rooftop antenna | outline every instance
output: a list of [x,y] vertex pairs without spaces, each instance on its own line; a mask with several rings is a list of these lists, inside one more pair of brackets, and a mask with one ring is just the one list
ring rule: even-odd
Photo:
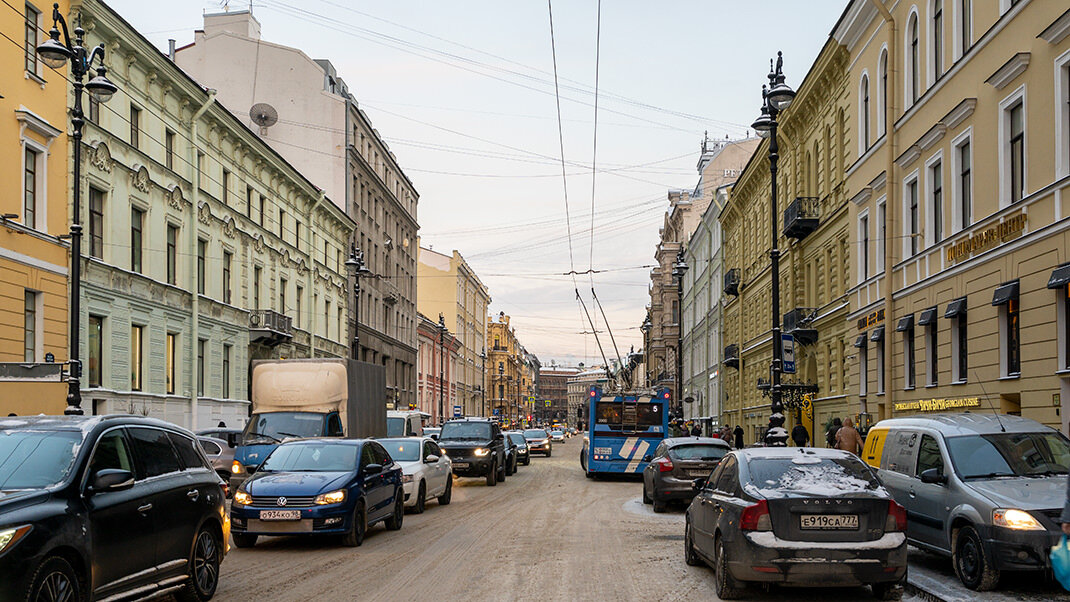
[[1001,432],[1005,433],[1006,429],[1002,423],[1001,419],[985,389],[983,383],[979,377],[975,369],[973,371],[975,376],[978,380],[986,399],[988,402],[1001,428]]

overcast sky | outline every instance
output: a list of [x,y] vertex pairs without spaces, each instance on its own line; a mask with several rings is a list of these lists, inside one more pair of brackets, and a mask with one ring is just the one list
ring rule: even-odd
[[[622,352],[641,345],[640,325],[648,302],[649,271],[671,188],[692,188],[698,179],[695,167],[704,131],[712,138],[743,137],[757,113],[770,57],[783,50],[788,84],[797,87],[845,6],[845,0],[763,0],[744,2],[717,0],[604,0],[601,10],[597,147],[595,155],[595,79],[598,0],[558,0],[552,3],[567,179],[562,181],[548,4],[542,0],[257,0],[251,4],[266,41],[297,47],[313,58],[330,59],[420,192],[418,215],[423,246],[464,255],[492,292],[492,311],[510,313],[521,343],[546,363],[602,362],[579,304],[569,271],[610,270],[593,276],[593,284]],[[224,2],[197,0],[109,0],[110,5],[164,51],[170,38],[189,44],[205,13],[222,11]],[[601,331],[604,323],[591,299],[591,275],[577,276],[578,289]],[[230,10],[247,9],[250,2],[229,2]],[[592,189],[594,212],[593,245],[591,233]],[[592,188],[592,159],[598,168]]]

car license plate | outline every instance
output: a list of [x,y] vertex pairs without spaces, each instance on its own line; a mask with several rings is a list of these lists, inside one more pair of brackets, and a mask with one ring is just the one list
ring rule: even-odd
[[841,529],[845,530],[852,529],[857,530],[859,526],[858,515],[819,515],[807,514],[800,517],[800,525],[801,529]]
[[594,447],[594,454],[601,454],[608,455],[612,454],[612,448],[608,447]]
[[465,462],[453,462],[452,467],[457,468],[465,469],[469,467],[469,463]]
[[259,520],[300,520],[301,516],[301,510],[261,510],[259,516]]
[[710,470],[706,469],[699,469],[697,470],[692,470],[688,471],[689,475],[693,477],[705,477],[710,475]]

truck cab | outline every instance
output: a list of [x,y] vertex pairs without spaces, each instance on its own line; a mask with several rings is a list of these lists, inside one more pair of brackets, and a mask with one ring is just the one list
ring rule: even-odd
[[233,491],[251,474],[256,471],[262,461],[283,441],[290,438],[345,437],[345,433],[339,412],[278,411],[274,412],[254,413],[243,432],[232,463],[230,484]]
[[423,421],[425,414],[417,411],[399,411],[391,410],[387,412],[387,438],[423,436]]

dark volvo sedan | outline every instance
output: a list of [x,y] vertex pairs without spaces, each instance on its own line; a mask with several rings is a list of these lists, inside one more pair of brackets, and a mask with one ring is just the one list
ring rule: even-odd
[[278,446],[264,461],[258,470],[234,493],[231,510],[234,544],[241,548],[254,546],[259,536],[333,534],[342,535],[343,545],[360,546],[368,528],[383,520],[389,530],[400,530],[404,515],[404,497],[401,468],[377,441],[332,438],[291,441]]
[[720,599],[738,598],[747,582],[769,582],[802,586],[854,586],[869,584],[877,598],[886,599],[899,595],[907,567],[906,510],[894,501],[868,466],[847,451],[826,449],[772,447],[733,451],[724,458],[708,480],[695,481],[701,488],[686,513],[685,560],[690,565],[708,564],[715,569],[715,590]]
[[137,416],[67,417],[0,418],[0,600],[75,601],[154,596],[173,591],[182,600],[204,601],[214,596],[229,530],[221,479],[212,469],[191,433],[173,424]]

